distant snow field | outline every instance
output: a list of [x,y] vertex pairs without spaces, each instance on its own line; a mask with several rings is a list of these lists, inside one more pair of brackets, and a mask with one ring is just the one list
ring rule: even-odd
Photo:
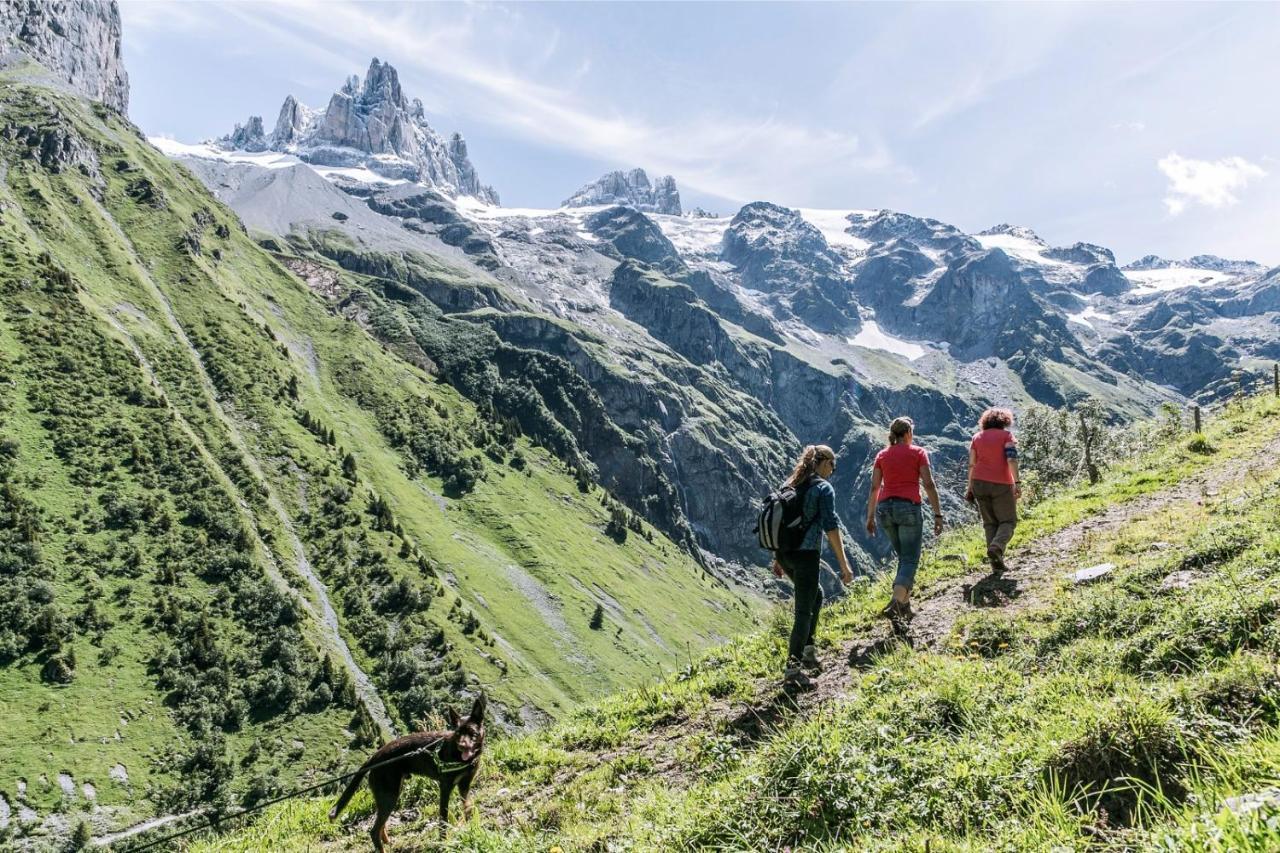
[[1131,294],[1139,296],[1191,287],[1205,287],[1224,283],[1233,280],[1234,276],[1224,272],[1186,267],[1171,267],[1162,269],[1122,271],[1134,286]]
[[1042,253],[1049,247],[1038,241],[1008,233],[976,235],[974,237],[984,248],[989,249],[999,248],[1007,254],[1018,259],[1041,265],[1054,266],[1069,266],[1070,263],[1047,257]]
[[915,360],[925,355],[927,351],[925,347],[916,343],[892,336],[881,330],[875,321],[867,320],[863,324],[858,334],[847,340],[850,344],[864,348],[885,351],[903,356],[909,360]]
[[1115,316],[1097,310],[1094,306],[1089,305],[1082,312],[1067,315],[1068,320],[1088,327],[1094,329],[1097,327],[1089,320],[1094,319],[1102,320],[1108,322],[1115,322]]
[[723,237],[731,221],[731,217],[701,218],[669,215],[649,214],[650,218],[656,222],[663,233],[682,255],[718,255]]
[[846,232],[850,225],[848,217],[852,214],[858,214],[864,217],[875,215],[876,211],[827,209],[797,208],[803,219],[821,232],[830,246],[843,246],[855,249],[867,249],[870,244],[866,241]]
[[409,182],[404,179],[388,178],[362,167],[330,167],[308,164],[295,155],[273,151],[249,152],[240,150],[228,151],[206,143],[188,144],[164,137],[148,137],[149,142],[167,156],[173,158],[187,157],[235,163],[243,163],[270,169],[280,169],[303,165],[329,180],[344,178],[363,183],[403,184]]

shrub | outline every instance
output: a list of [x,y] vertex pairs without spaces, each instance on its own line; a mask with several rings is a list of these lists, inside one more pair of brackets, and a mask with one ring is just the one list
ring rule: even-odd
[[1066,743],[1048,763],[1046,773],[1057,779],[1072,797],[1080,795],[1114,824],[1133,825],[1140,803],[1145,801],[1147,790],[1158,790],[1170,802],[1181,802],[1187,795],[1187,765],[1191,759],[1178,726],[1168,710],[1149,702],[1138,701],[1120,704],[1098,720],[1093,721],[1079,737]]

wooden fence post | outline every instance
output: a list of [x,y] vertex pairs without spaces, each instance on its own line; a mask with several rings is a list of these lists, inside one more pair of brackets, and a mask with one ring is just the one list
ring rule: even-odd
[[1201,410],[1198,404],[1193,406],[1194,432],[1198,434],[1201,432]]

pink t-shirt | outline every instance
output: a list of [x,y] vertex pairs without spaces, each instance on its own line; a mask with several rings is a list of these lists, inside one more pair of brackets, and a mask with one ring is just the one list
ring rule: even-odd
[[888,447],[879,452],[875,459],[873,467],[881,470],[882,482],[877,501],[883,501],[889,498],[904,498],[917,504],[921,502],[920,485],[921,471],[929,466],[928,454],[923,448],[915,445],[897,444]]
[[1009,431],[1002,429],[985,429],[974,436],[971,444],[975,460],[972,476],[974,480],[993,483],[1014,484],[1014,479],[1009,463],[1009,451],[1016,451],[1016,439]]

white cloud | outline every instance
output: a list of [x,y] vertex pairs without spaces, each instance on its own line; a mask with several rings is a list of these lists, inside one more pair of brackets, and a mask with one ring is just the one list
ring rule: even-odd
[[1171,215],[1181,214],[1191,203],[1199,203],[1209,207],[1220,208],[1238,203],[1236,192],[1243,190],[1253,180],[1265,177],[1268,173],[1257,165],[1239,156],[1228,157],[1213,161],[1191,159],[1172,152],[1156,164],[1169,180],[1164,202]]
[[[496,126],[526,140],[625,166],[640,166],[660,174],[673,173],[683,186],[731,200],[744,201],[762,197],[804,198],[813,191],[815,174],[889,172],[909,181],[912,177],[876,138],[805,125],[771,114],[752,116],[713,115],[656,121],[636,112],[620,110],[618,103],[585,97],[574,90],[592,64],[591,56],[568,56],[557,29],[537,24],[515,8],[489,5],[406,4],[388,15],[387,9],[354,2],[285,1],[271,4],[233,4],[212,6],[208,12],[231,15],[241,25],[255,28],[277,45],[320,55],[330,66],[342,63],[344,57],[376,55],[398,67],[408,86],[420,89],[424,81],[443,90],[435,108]],[[164,27],[164,17],[157,15],[142,26]],[[346,73],[364,70],[347,62]]]

